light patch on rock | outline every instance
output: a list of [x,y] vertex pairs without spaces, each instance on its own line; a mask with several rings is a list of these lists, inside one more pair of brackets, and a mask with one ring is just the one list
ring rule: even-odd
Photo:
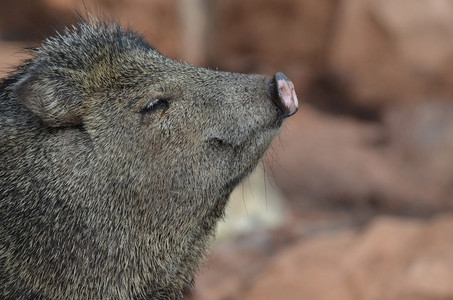
[[287,213],[284,203],[284,197],[280,191],[271,183],[265,174],[262,167],[259,167],[235,189],[231,195],[227,209],[225,218],[223,222],[219,222],[217,232],[217,242],[255,231],[278,227],[283,224]]

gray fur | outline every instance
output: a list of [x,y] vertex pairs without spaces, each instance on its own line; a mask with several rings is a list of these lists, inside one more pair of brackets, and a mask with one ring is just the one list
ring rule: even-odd
[[39,49],[34,50],[34,56],[0,84],[0,299],[178,299],[182,297],[182,289],[192,283],[193,275],[206,256],[215,231],[216,223],[223,215],[226,202],[232,190],[256,165],[278,132],[285,115],[273,101],[269,87],[273,80],[265,76],[235,74],[198,68],[172,60],[160,54],[139,36],[116,26],[93,21],[83,23],[47,40]]

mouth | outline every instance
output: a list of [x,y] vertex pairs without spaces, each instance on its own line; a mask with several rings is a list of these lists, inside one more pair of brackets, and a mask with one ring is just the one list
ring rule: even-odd
[[246,167],[240,174],[235,177],[234,177],[225,184],[223,190],[229,195],[234,189],[237,186],[241,183],[243,179],[249,175],[254,170],[257,165],[259,161],[257,162],[255,162]]
[[270,126],[269,130],[270,129],[280,129],[278,128],[282,127],[284,120],[289,116],[286,112],[280,111],[276,118],[275,119]]

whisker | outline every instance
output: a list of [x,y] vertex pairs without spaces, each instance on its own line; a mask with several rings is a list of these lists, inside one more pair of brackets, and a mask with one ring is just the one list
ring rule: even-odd
[[267,187],[266,168],[264,164],[263,165],[263,175],[264,185],[265,201],[266,209],[266,213],[268,213],[268,198]]
[[244,183],[242,185],[242,193],[243,203],[244,209],[246,213],[247,216],[249,216],[249,215],[246,204],[245,200]]

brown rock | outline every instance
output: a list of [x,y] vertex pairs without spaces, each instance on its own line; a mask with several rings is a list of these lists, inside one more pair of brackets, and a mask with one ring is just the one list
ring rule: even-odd
[[423,98],[423,95],[451,93],[453,53],[453,4],[449,0],[418,1],[366,0],[350,0],[342,2],[338,17],[337,28],[330,49],[330,69],[344,78],[349,82],[356,100],[365,105],[387,104],[391,101],[410,100]]
[[52,7],[47,1],[41,0],[30,1],[24,0],[19,0],[15,1],[2,1],[2,8],[0,12],[0,38],[10,40],[29,40],[38,41],[42,39],[46,36],[53,33],[53,30],[62,27],[62,23],[70,21],[70,12],[60,7]]
[[66,25],[74,23],[77,10],[84,13],[86,8],[92,13],[100,17],[112,18],[119,21],[122,25],[127,26],[133,23],[133,28],[142,34],[162,51],[171,57],[177,57],[180,49],[179,26],[178,28],[177,12],[174,1],[158,0],[154,1],[138,0],[127,1],[119,0],[88,0],[83,3],[67,0],[39,0],[33,1],[19,0],[17,1],[6,1],[3,5],[0,14],[0,38],[27,41],[33,40],[38,41],[54,33],[54,29],[60,29]]
[[196,284],[191,296],[189,299],[198,300],[225,299],[241,299],[241,296],[250,285],[255,277],[262,272],[266,265],[267,257],[265,254],[255,247],[245,246],[232,242],[228,242],[218,246],[205,265],[196,279]]
[[[303,107],[295,118],[289,122],[281,138],[283,146],[278,149],[277,160],[268,160],[272,165],[272,173],[277,183],[289,198],[296,209],[303,203],[322,204],[335,207],[364,208],[373,210],[391,212],[425,214],[430,211],[441,209],[450,200],[448,187],[440,188],[436,182],[420,180],[418,176],[423,173],[422,167],[415,173],[412,164],[397,155],[395,140],[405,139],[397,134],[388,140],[388,129],[378,124],[367,123],[344,117],[334,117],[321,114],[307,107]],[[442,155],[446,161],[451,156]],[[408,124],[408,131],[413,126]],[[307,208],[301,207],[302,212]],[[312,199],[306,201],[301,199]]]
[[5,42],[0,40],[0,78],[6,77],[6,75],[14,70],[16,65],[27,57],[27,53],[23,50],[25,46],[21,46],[17,43]]
[[[294,81],[299,83],[295,86],[300,89],[308,71],[318,68],[323,58],[336,6],[338,0],[306,0],[302,1],[286,0],[272,0],[264,2],[257,0],[244,1],[238,0],[228,0],[226,1],[217,1],[217,36],[215,40],[217,45],[213,62],[216,66],[220,63],[229,69],[244,70],[249,71],[256,68],[266,69],[270,71],[275,67],[284,68]],[[223,60],[219,61],[220,56]]]
[[452,182],[453,174],[453,159],[451,155],[453,147],[453,103],[447,100],[439,101],[432,101],[420,103],[409,108],[396,107],[390,110],[385,117],[385,126],[389,136],[389,141],[393,148],[397,159],[404,165],[408,173],[415,175],[413,179],[424,184],[428,183],[444,190],[449,203],[453,198]]
[[334,235],[330,234],[316,238],[307,243],[303,243],[287,251],[276,257],[269,267],[256,281],[249,291],[240,299],[260,299],[264,300],[269,299],[317,299],[321,300],[326,299],[351,299],[353,295],[348,288],[348,283],[345,277],[342,276],[342,271],[340,267],[341,262],[338,258],[338,253],[344,253],[349,247],[355,235],[351,232],[344,232]]
[[364,231],[356,232],[346,231],[331,235],[319,236],[295,246],[274,259],[272,263],[242,299],[388,299],[453,299],[453,255],[453,234],[453,215],[446,215],[429,220],[421,221],[398,218],[381,217],[372,222]]

